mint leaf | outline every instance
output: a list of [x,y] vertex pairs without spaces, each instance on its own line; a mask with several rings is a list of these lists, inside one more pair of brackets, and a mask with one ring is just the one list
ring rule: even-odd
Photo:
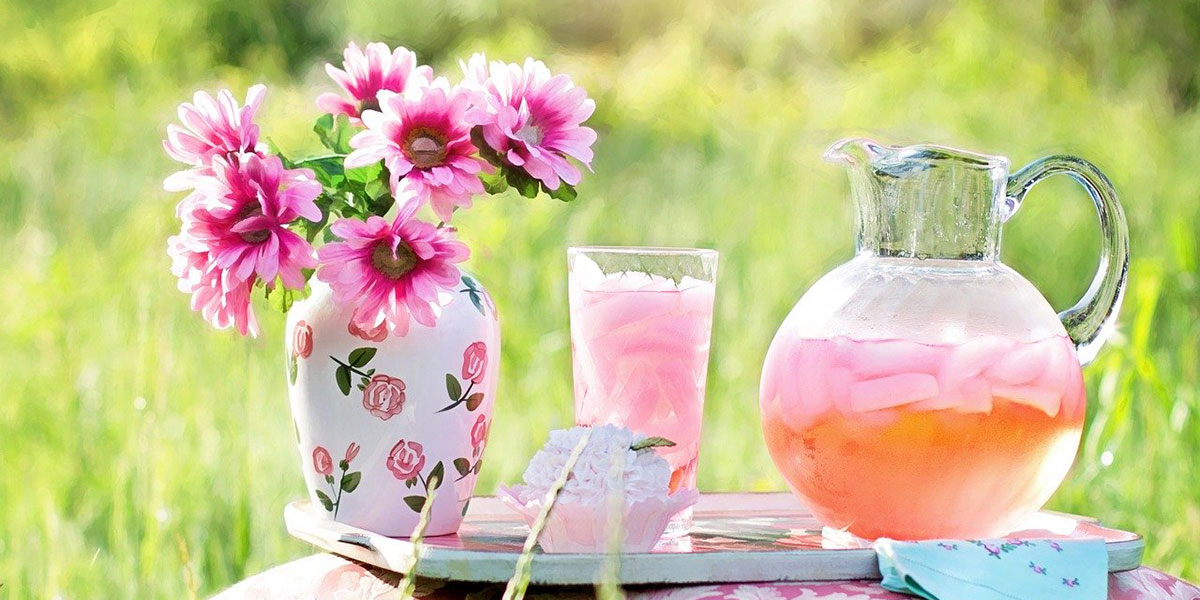
[[630,449],[634,451],[639,451],[650,448],[659,447],[672,447],[676,445],[674,442],[663,437],[656,436],[652,437],[648,437],[633,444]]

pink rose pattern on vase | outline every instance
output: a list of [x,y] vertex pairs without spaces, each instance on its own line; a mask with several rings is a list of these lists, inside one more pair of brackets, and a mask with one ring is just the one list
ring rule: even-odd
[[423,446],[417,442],[400,439],[390,451],[386,465],[396,479],[404,481],[407,488],[411,488],[420,483],[425,489],[425,495],[412,495],[404,497],[404,502],[412,511],[420,513],[431,491],[439,488],[444,481],[444,465],[440,460],[430,470],[428,475],[422,475],[421,471],[426,463]]
[[295,384],[298,372],[298,358],[308,359],[311,355],[313,350],[313,332],[311,326],[302,320],[297,322],[292,332],[291,345],[291,350],[287,358],[287,371],[290,383]]
[[474,478],[478,476],[482,462],[482,456],[490,429],[490,424],[486,416],[481,414],[477,418],[471,430],[472,458],[462,457],[456,458],[452,463],[459,476],[454,481],[459,502],[463,504],[461,512],[465,517],[471,497],[469,493],[465,493],[458,490],[473,490]]
[[408,480],[420,476],[420,471],[425,463],[425,457],[423,453],[423,446],[419,443],[400,439],[392,449],[389,455],[386,465],[397,479]]
[[316,446],[313,451],[312,455],[314,470],[321,475],[330,476],[332,473],[333,465],[331,456],[327,449],[321,446]]
[[331,455],[327,449],[319,445],[315,447],[312,454],[314,470],[324,477],[324,481],[330,486],[330,493],[320,490],[315,490],[318,499],[325,510],[332,513],[335,518],[341,505],[343,493],[351,493],[357,488],[361,481],[362,475],[360,471],[348,472],[350,464],[357,455],[360,448],[358,444],[352,442],[347,448],[343,458],[337,465],[341,472],[340,477],[335,479],[334,474],[334,466]]
[[347,327],[348,332],[352,335],[365,341],[383,342],[388,336],[386,323],[381,323],[374,327],[363,329],[356,325],[352,318]]
[[293,331],[293,340],[292,351],[295,356],[306,359],[311,356],[313,348],[313,332],[311,327],[304,321],[299,321],[296,325]]
[[468,347],[464,353],[464,360],[462,368],[462,380],[468,380],[472,383],[477,384],[481,383],[486,365],[487,358],[486,347],[483,342],[475,342]]
[[[360,347],[349,353],[345,360],[330,356],[338,366],[335,372],[336,383],[343,394],[349,396],[355,375],[360,378],[357,388],[363,392],[363,407],[372,415],[385,421],[403,412],[406,396],[406,384],[402,380],[367,367],[378,351],[372,347]],[[443,462],[437,462],[426,476],[422,474],[426,461],[423,445],[416,441],[400,439],[393,447],[385,464],[396,479],[404,481],[409,489],[420,483],[426,491],[425,495],[410,495],[403,499],[414,512],[420,512],[430,491],[440,487],[445,477]],[[474,386],[482,383],[487,372],[488,354],[485,342],[477,340],[464,350],[460,371],[462,382],[451,373],[446,373],[447,391],[452,403],[437,412],[444,412],[464,403],[469,411],[477,411],[484,399],[483,392],[474,392]],[[345,489],[345,470],[359,451],[359,445],[352,442],[340,464],[343,469],[343,482],[341,490],[333,484],[332,459],[323,447],[314,448],[314,464],[319,474],[324,475],[333,495],[317,489],[316,493],[322,505],[336,517],[342,491],[351,492],[361,480],[361,473],[355,472],[349,489]],[[456,488],[477,476],[482,464],[482,456],[491,424],[484,414],[480,414],[469,432],[473,458],[459,457],[452,462],[459,475],[454,481]],[[307,355],[312,354],[312,334],[309,326],[300,320],[293,334],[293,357],[300,354],[299,348],[304,348]],[[469,285],[466,290],[477,309],[484,314],[484,306],[492,307],[491,301],[481,289]],[[388,336],[385,328],[362,331],[351,320],[347,331],[363,340],[378,336],[381,341]],[[471,500],[467,497],[458,499],[463,505],[461,511],[464,516]],[[321,459],[316,458],[319,450]]]
[[402,411],[405,398],[405,384],[402,380],[382,374],[377,374],[372,377],[363,390],[363,406],[373,415],[385,421],[398,414]]
[[[339,390],[348,398],[356,388],[363,393],[362,404],[366,412],[384,422],[397,415],[407,414],[407,383],[392,373],[381,373],[371,366],[378,352],[376,347],[362,346],[345,355],[328,357],[337,365],[334,377]],[[433,490],[440,488],[445,478],[446,465],[440,460],[428,469],[424,446],[417,440],[401,439],[392,448],[384,463],[393,476],[410,488],[422,487],[426,493],[410,495],[402,499],[411,510],[419,513]],[[446,373],[447,394],[452,402],[437,412],[445,412],[463,403],[470,412],[478,411],[486,397],[478,388],[490,373],[488,343],[481,340],[468,344],[463,350],[457,373]],[[490,428],[490,418],[480,412],[468,432],[471,449],[470,457],[456,458],[452,463],[457,475],[451,477],[453,492],[461,506],[461,514],[466,515],[475,481],[482,466],[482,456]],[[464,287],[458,291],[466,295],[481,315],[495,314],[495,307],[489,295],[472,277],[464,275],[460,278]],[[303,354],[310,356],[314,353],[311,326],[302,320],[293,325],[289,355],[293,361]],[[329,459],[323,462],[328,472],[318,471],[330,486],[330,491],[315,490],[319,502],[336,516],[341,500],[338,483]],[[364,329],[352,319],[346,325],[346,332],[361,340],[379,343],[390,337],[385,325]],[[339,465],[350,463],[360,450],[358,444],[351,444]],[[353,487],[357,487],[362,474],[357,474]]]
[[472,444],[473,450],[473,455],[477,457],[482,453],[486,440],[489,429],[489,424],[484,415],[479,415],[471,431]]
[[[481,383],[486,372],[487,360],[487,351],[485,343],[480,340],[471,344],[464,350],[461,371],[463,381],[458,380],[453,373],[446,373],[446,387],[451,403],[437,412],[444,412],[450,410],[464,403],[469,411],[475,411],[482,403],[485,397],[482,392],[473,392],[475,385]],[[463,380],[467,385],[464,391]]]

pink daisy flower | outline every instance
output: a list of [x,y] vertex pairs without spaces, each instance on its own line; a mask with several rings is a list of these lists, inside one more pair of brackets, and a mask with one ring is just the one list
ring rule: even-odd
[[229,90],[221,90],[216,99],[203,91],[196,91],[192,102],[179,105],[178,115],[183,127],[171,123],[167,128],[167,138],[162,144],[169,157],[193,167],[173,174],[164,181],[164,188],[170,191],[181,191],[193,188],[200,179],[210,173],[208,168],[215,157],[229,157],[241,153],[267,154],[266,145],[259,142],[259,126],[253,122],[254,114],[265,95],[266,87],[260,84],[249,88],[244,106],[239,106]]
[[401,186],[411,193],[418,203],[429,202],[436,215],[444,222],[450,222],[455,207],[469,207],[473,195],[485,192],[477,174],[489,166],[476,155],[477,150],[470,140],[470,126],[464,118],[468,105],[468,96],[459,89],[451,90],[445,78],[439,78],[431,84],[410,87],[402,94],[387,91],[379,92],[380,111],[368,110],[362,114],[362,121],[366,129],[352,137],[349,144],[356,149],[344,159],[346,168],[362,167],[382,160],[390,173],[392,193],[398,198],[402,195]]
[[474,54],[468,62],[460,64],[466,76],[463,85],[472,96],[472,106],[467,115],[472,124],[482,126],[483,137],[487,144],[508,163],[523,170],[552,190],[558,189],[560,180],[574,186],[580,181],[581,173],[566,157],[572,157],[589,168],[593,157],[591,146],[596,139],[596,131],[580,124],[593,114],[596,105],[583,88],[577,87],[568,75],[552,75],[543,62],[528,57],[523,66],[495,61],[488,64],[483,54]]
[[326,63],[326,72],[348,94],[348,99],[333,93],[322,94],[317,99],[318,106],[329,114],[347,114],[353,123],[359,123],[362,112],[366,110],[378,110],[380,106],[377,97],[379,91],[404,92],[411,82],[429,83],[433,78],[432,68],[425,66],[418,66],[415,54],[406,48],[398,47],[392,52],[386,44],[377,42],[367,44],[365,52],[352,41],[344,51],[343,70]]
[[201,313],[204,319],[220,330],[233,326],[243,335],[257,336],[259,332],[257,321],[250,303],[253,281],[237,282],[228,277],[228,272],[214,267],[208,253],[203,250],[203,245],[181,232],[180,235],[170,237],[168,241],[168,253],[172,260],[172,273],[179,278],[178,289],[191,295],[191,309]]
[[[208,254],[212,268],[226,272],[224,277],[239,282],[252,282],[259,277],[270,287],[279,276],[288,289],[302,289],[306,282],[302,269],[316,267],[312,248],[303,237],[285,228],[287,224],[301,217],[317,222],[322,216],[314,201],[322,188],[309,169],[284,170],[279,157],[247,154],[229,162],[218,156],[212,163],[213,175],[198,182],[197,193],[202,199],[191,205],[183,215],[184,233]],[[224,290],[231,290],[234,286],[223,281]]]
[[402,203],[399,213],[391,224],[379,216],[371,216],[365,222],[348,218],[333,222],[330,230],[344,241],[324,245],[318,250],[319,266],[316,277],[331,286],[336,301],[354,307],[352,323],[361,330],[372,330],[384,323],[391,334],[402,336],[407,335],[411,319],[429,327],[434,326],[442,308],[453,299],[453,291],[460,283],[460,272],[455,265],[469,258],[469,247],[455,239],[453,229],[436,227],[413,217],[420,204],[411,201]]

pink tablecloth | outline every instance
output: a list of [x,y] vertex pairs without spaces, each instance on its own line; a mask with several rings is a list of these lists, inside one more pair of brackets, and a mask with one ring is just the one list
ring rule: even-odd
[[[398,575],[330,554],[318,554],[282,565],[250,578],[217,595],[214,600],[391,600],[399,598]],[[911,600],[912,597],[888,592],[869,580],[806,584],[737,584],[672,587],[637,587],[624,590],[629,598],[685,600],[713,599],[764,600]],[[1200,588],[1150,568],[1143,567],[1136,570],[1109,575],[1109,598],[1115,600],[1200,600]],[[460,583],[437,580],[420,580],[414,595],[419,598],[487,599],[500,598],[502,585]],[[590,598],[595,596],[590,588],[531,588],[527,598]]]

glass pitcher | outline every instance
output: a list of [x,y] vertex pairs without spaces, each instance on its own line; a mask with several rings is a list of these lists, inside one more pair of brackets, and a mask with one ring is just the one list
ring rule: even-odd
[[[770,454],[792,489],[823,524],[866,538],[924,539],[1001,536],[1016,529],[1044,504],[1066,475],[1078,447],[1085,413],[1085,392],[1080,368],[1094,357],[1116,318],[1125,284],[1128,261],[1127,225],[1111,183],[1095,166],[1076,157],[1050,156],[1036,161],[1010,176],[1008,159],[935,146],[890,147],[867,139],[842,140],[827,151],[826,159],[848,165],[856,208],[857,255],[819,279],[794,307],[775,336],[765,360],[760,392],[762,426]],[[1033,285],[999,260],[1001,225],[1014,215],[1030,187],[1045,178],[1063,172],[1083,185],[1096,205],[1102,228],[1102,252],[1098,270],[1088,291],[1077,304],[1058,315]]]

